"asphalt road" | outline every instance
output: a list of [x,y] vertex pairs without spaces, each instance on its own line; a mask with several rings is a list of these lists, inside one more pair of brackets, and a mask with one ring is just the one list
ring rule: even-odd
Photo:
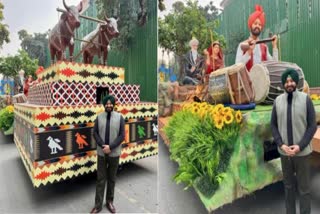
[[[177,185],[172,179],[177,170],[178,166],[175,162],[171,161],[169,157],[169,150],[160,138],[159,143],[159,190],[159,213],[172,214],[180,213],[187,214],[196,214],[208,213],[195,191],[191,188],[184,190],[184,185],[182,184]],[[224,206],[213,213],[215,214],[282,214],[286,213],[284,205],[284,190],[282,182],[279,182],[268,186],[244,198],[239,199],[230,204]],[[312,186],[312,214],[316,214],[320,213],[320,155],[315,155],[317,162],[313,165]],[[297,212],[299,210],[297,202]]]
[[[89,213],[94,205],[95,187],[96,175],[94,173],[58,183],[42,187],[38,189],[34,189],[14,143],[12,137],[3,136],[0,131],[0,181],[1,185],[0,192],[0,213]],[[114,204],[118,212],[125,213],[156,213],[158,209],[157,192],[157,156],[152,156],[123,166],[119,172],[116,186]],[[109,212],[104,206],[102,212]]]
[[[37,189],[34,189],[11,137],[4,136],[0,132],[0,180],[1,184],[0,193],[0,213],[88,213],[94,205],[95,185],[96,174],[90,174]],[[168,149],[160,139],[159,148],[159,157],[155,156],[136,161],[126,165],[119,171],[115,195],[115,205],[118,212],[125,213],[156,213],[171,214],[181,213],[185,214],[204,213],[208,212],[193,189],[183,190],[184,186],[182,184],[178,185],[172,181],[172,177],[175,173],[177,169],[177,164],[169,159],[169,154]],[[281,182],[279,182],[268,186],[244,198],[238,200],[219,209],[213,213],[217,214],[280,214],[285,213],[284,204],[284,190]],[[315,162],[312,179],[312,214],[320,213],[320,157],[319,162]],[[109,213],[105,207],[104,207],[103,212]]]

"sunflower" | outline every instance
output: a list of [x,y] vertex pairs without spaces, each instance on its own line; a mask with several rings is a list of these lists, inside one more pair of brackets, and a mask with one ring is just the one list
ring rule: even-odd
[[199,115],[203,120],[207,114],[207,110],[205,109],[200,109],[199,114]]
[[226,114],[224,114],[223,119],[226,124],[231,124],[233,122],[234,118],[233,114],[230,112]]
[[211,115],[212,112],[210,107],[208,107],[205,109],[208,115]]
[[222,111],[222,113],[223,115],[232,114],[234,110],[233,109],[229,107],[225,107]]
[[198,114],[198,113],[200,109],[197,107],[193,107],[191,111],[193,114]]
[[223,111],[224,107],[222,104],[219,104],[215,106],[215,111],[219,112],[222,111]]
[[160,78],[159,76],[160,82],[164,82],[165,80],[165,74],[162,72],[160,72]]
[[203,102],[200,104],[200,108],[206,108],[208,106],[206,102]]
[[14,107],[11,105],[10,105],[6,107],[6,110],[10,113],[14,112]]
[[242,119],[242,115],[239,109],[236,113],[235,118],[236,118],[236,122],[239,123],[240,123]]
[[319,99],[317,94],[313,94],[309,97],[313,100],[318,100]]
[[219,129],[222,129],[224,124],[224,122],[223,117],[219,117],[215,118],[215,127]]
[[192,104],[190,103],[185,103],[182,105],[182,109],[185,110],[190,110],[190,109],[192,106]]
[[213,111],[209,113],[211,114],[210,115],[213,121],[215,121],[222,116],[218,113],[220,112]]
[[200,104],[197,102],[193,102],[192,105],[192,107],[199,107]]
[[214,107],[209,107],[208,111],[210,114],[214,114],[216,112]]

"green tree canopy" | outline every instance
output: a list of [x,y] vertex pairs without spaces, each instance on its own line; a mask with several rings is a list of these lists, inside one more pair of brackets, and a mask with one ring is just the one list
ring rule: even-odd
[[18,32],[19,38],[21,41],[21,48],[27,52],[31,59],[38,59],[39,65],[44,66],[46,65],[47,56],[48,52],[47,53],[48,41],[48,32],[42,33],[34,33],[33,35],[29,34],[28,33],[27,31],[23,29]]
[[19,71],[19,70],[23,69],[24,70],[26,75],[31,75],[35,78],[35,72],[38,67],[38,60],[36,59],[31,59],[26,51],[23,50],[19,50],[17,54],[13,56],[3,57],[0,58],[0,73],[1,73],[5,76],[9,77],[13,77],[17,75]]
[[98,16],[101,20],[105,13],[109,17],[111,16],[119,18],[118,25],[118,29],[120,33],[118,38],[112,40],[110,45],[112,49],[123,51],[127,50],[135,34],[135,31],[139,25],[142,26],[144,25],[143,16],[147,15],[148,8],[147,0],[132,1],[124,0],[96,0],[98,11]]
[[166,8],[164,2],[164,0],[158,0],[158,7],[160,11],[164,11]]
[[200,43],[199,46],[199,53],[210,45],[211,41],[219,40],[224,47],[225,41],[223,37],[213,30],[218,27],[219,23],[217,19],[213,20],[211,16],[206,18],[205,14],[210,10],[205,10],[198,5],[198,1],[194,1],[188,0],[185,6],[183,2],[178,1],[173,4],[173,12],[165,16],[164,19],[159,18],[159,45],[167,50],[171,51],[180,56],[186,53],[190,48],[187,43],[194,37],[198,39]]
[[213,3],[213,1],[210,1],[209,4],[208,4],[204,6],[199,6],[199,9],[206,18],[206,20],[211,21],[215,21],[213,20],[217,19],[218,15],[220,11],[219,10]]
[[10,41],[9,36],[9,32],[8,27],[10,27],[6,24],[3,24],[2,22],[4,19],[3,12],[4,6],[0,1],[0,48],[2,47],[4,43],[9,43]]
[[215,30],[219,25],[218,19],[216,19],[217,15],[217,10],[212,3],[204,7],[199,6],[197,1],[188,0],[185,5],[182,1],[178,1],[173,4],[173,12],[169,13],[163,18],[159,18],[159,46],[163,48],[167,51],[171,51],[175,54],[179,67],[179,80],[183,77],[184,72],[183,70],[184,60],[183,56],[190,50],[189,41],[194,37],[199,40],[198,52],[200,53],[210,45],[214,41],[219,40],[223,47],[225,46],[225,41],[224,37],[218,34]]

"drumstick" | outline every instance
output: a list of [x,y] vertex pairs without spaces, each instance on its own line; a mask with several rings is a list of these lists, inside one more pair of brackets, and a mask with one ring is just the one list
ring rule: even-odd
[[[240,46],[242,50],[242,51],[246,52],[250,47],[251,44],[252,46],[252,43],[246,42],[242,42]],[[255,45],[256,44],[271,42],[276,38],[266,38],[268,39],[264,39],[256,41]]]

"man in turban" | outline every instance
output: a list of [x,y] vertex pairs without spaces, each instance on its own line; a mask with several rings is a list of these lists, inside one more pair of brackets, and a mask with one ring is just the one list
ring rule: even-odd
[[203,57],[199,54],[197,50],[198,50],[199,41],[194,38],[189,42],[189,47],[190,45],[191,49],[185,56],[185,76],[183,82],[184,85],[196,85],[200,83],[202,79],[203,74],[202,73],[204,66],[204,61]]
[[285,189],[285,201],[287,214],[296,214],[295,195],[295,184],[297,184],[300,197],[300,214],[311,214],[310,187],[310,165],[309,160],[312,150],[310,143],[317,128],[315,117],[315,110],[312,102],[309,96],[305,93],[298,91],[296,88],[299,81],[299,74],[293,69],[287,69],[282,75],[281,79],[285,90],[284,94],[280,95],[275,99],[272,112],[271,121],[272,134],[275,142],[278,146],[278,150],[280,154],[283,176],[283,181]]
[[[250,71],[251,67],[255,64],[259,63],[263,61],[272,60],[278,60],[277,37],[275,34],[272,38],[274,40],[272,41],[273,51],[273,58],[270,54],[268,50],[268,46],[266,44],[262,43],[256,45],[256,43],[259,39],[259,35],[260,35],[265,25],[265,14],[261,5],[256,5],[255,10],[248,18],[248,27],[251,33],[249,38],[245,41],[239,44],[237,51],[236,59],[236,63],[242,63],[246,64],[247,70]],[[248,44],[248,47],[245,51],[241,48],[243,44]]]
[[102,103],[106,111],[98,115],[94,125],[94,137],[97,144],[97,181],[96,186],[95,207],[91,211],[91,213],[99,213],[102,209],[106,181],[107,181],[106,206],[108,210],[112,213],[117,212],[113,204],[114,194],[116,175],[118,169],[120,153],[121,153],[121,143],[123,142],[125,135],[124,124],[125,126],[124,120],[121,114],[117,112],[113,111],[115,104],[115,99],[112,95],[107,95],[103,98]]

